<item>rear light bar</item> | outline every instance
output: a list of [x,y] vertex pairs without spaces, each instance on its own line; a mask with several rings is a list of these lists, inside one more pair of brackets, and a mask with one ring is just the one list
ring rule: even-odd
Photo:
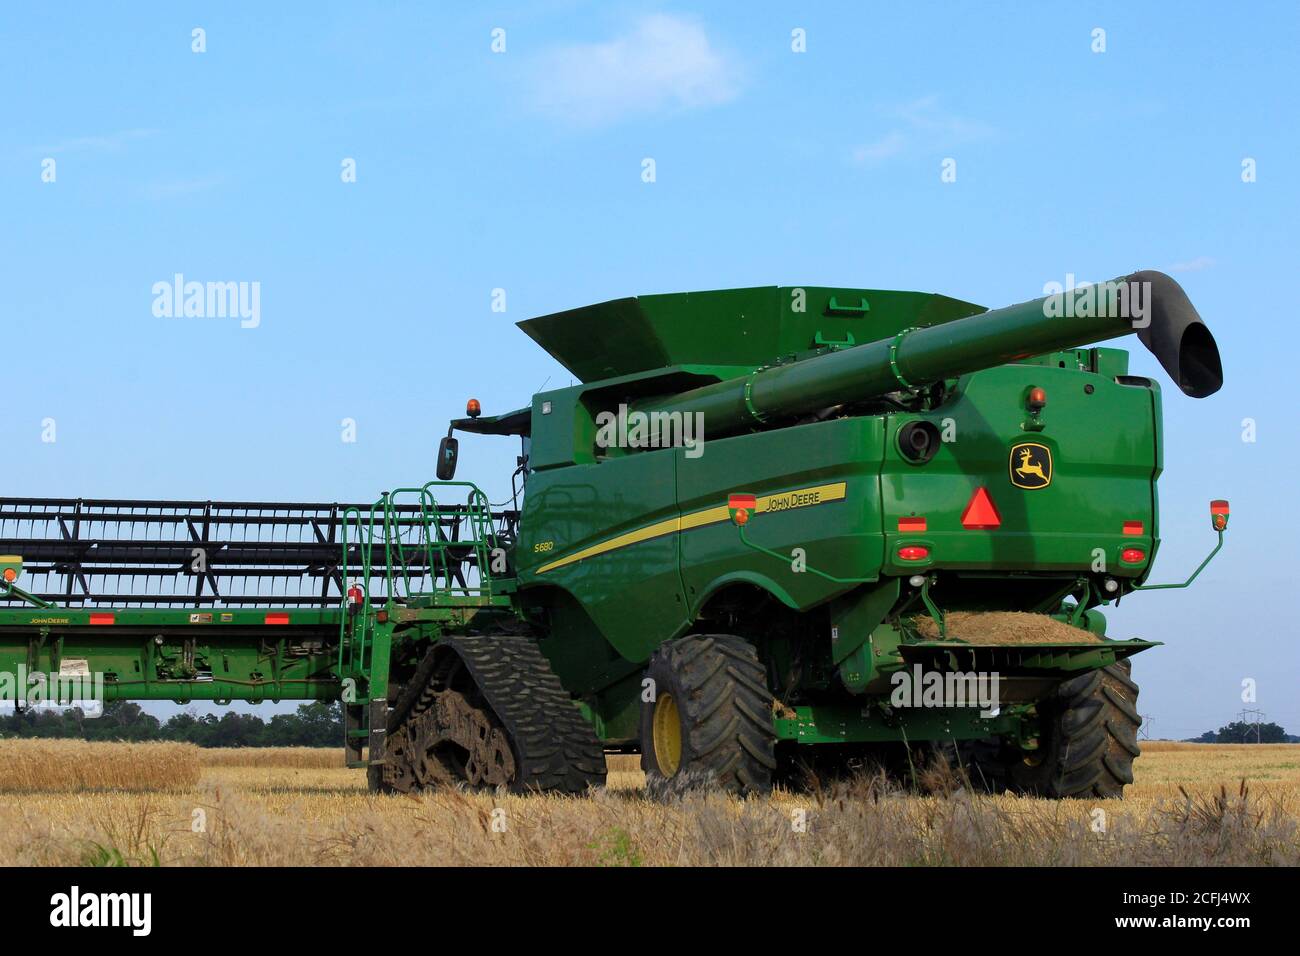
[[115,614],[111,613],[91,613],[89,617],[89,625],[113,625],[115,622]]

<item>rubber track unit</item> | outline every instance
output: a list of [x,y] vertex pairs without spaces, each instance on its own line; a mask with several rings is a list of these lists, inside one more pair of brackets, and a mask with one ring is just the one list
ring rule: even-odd
[[1048,708],[1044,758],[1037,767],[1017,766],[1010,775],[1014,788],[1054,798],[1073,797],[1120,798],[1125,785],[1133,782],[1132,762],[1141,753],[1136,736],[1142,720],[1137,708],[1138,685],[1131,678],[1131,665],[1126,660],[1070,679],[1058,686],[1052,707]]
[[[766,673],[753,644],[743,638],[724,634],[699,634],[667,641],[655,652],[647,672],[659,689],[673,694],[678,704],[682,735],[681,773],[706,773],[712,776],[714,785],[731,792],[764,794],[770,791],[777,763],[774,755],[773,696],[767,685]],[[642,765],[647,773],[659,774],[654,758],[650,727],[654,703],[645,703],[642,718]]]
[[489,634],[446,636],[433,647],[415,673],[423,688],[418,697],[407,704],[405,691],[400,695],[389,726],[394,729],[400,719],[417,715],[429,707],[440,682],[430,679],[450,653],[459,659],[510,738],[518,771],[509,788],[515,792],[542,792],[583,793],[591,786],[603,786],[607,772],[603,746],[530,636]]

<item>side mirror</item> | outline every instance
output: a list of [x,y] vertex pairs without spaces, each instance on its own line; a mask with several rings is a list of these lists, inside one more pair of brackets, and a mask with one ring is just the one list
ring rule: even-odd
[[458,439],[449,435],[441,439],[438,451],[438,459],[436,467],[436,478],[441,481],[449,481],[454,478],[457,464],[458,452]]

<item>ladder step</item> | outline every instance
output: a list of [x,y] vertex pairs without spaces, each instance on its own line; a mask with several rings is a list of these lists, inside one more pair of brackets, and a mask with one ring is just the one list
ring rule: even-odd
[[344,746],[345,764],[350,767],[357,766],[362,766],[363,750],[362,740],[369,736],[369,730],[363,724],[366,713],[363,707],[355,705],[345,704],[343,708],[344,726]]

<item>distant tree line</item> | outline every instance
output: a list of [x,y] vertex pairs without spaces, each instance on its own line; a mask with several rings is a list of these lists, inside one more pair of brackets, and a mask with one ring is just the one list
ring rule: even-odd
[[339,746],[343,739],[341,709],[337,703],[313,702],[299,705],[295,714],[274,714],[268,722],[255,715],[229,711],[220,716],[185,712],[163,721],[145,712],[139,704],[126,701],[115,701],[104,704],[102,717],[90,718],[79,708],[60,710],[33,710],[0,716],[0,738],[68,738],[113,741],[174,741],[191,742],[202,747]]
[[1272,722],[1262,723],[1234,721],[1214,731],[1207,731],[1198,737],[1191,738],[1191,742],[1210,743],[1287,743],[1300,742],[1300,737],[1288,734],[1282,726]]

